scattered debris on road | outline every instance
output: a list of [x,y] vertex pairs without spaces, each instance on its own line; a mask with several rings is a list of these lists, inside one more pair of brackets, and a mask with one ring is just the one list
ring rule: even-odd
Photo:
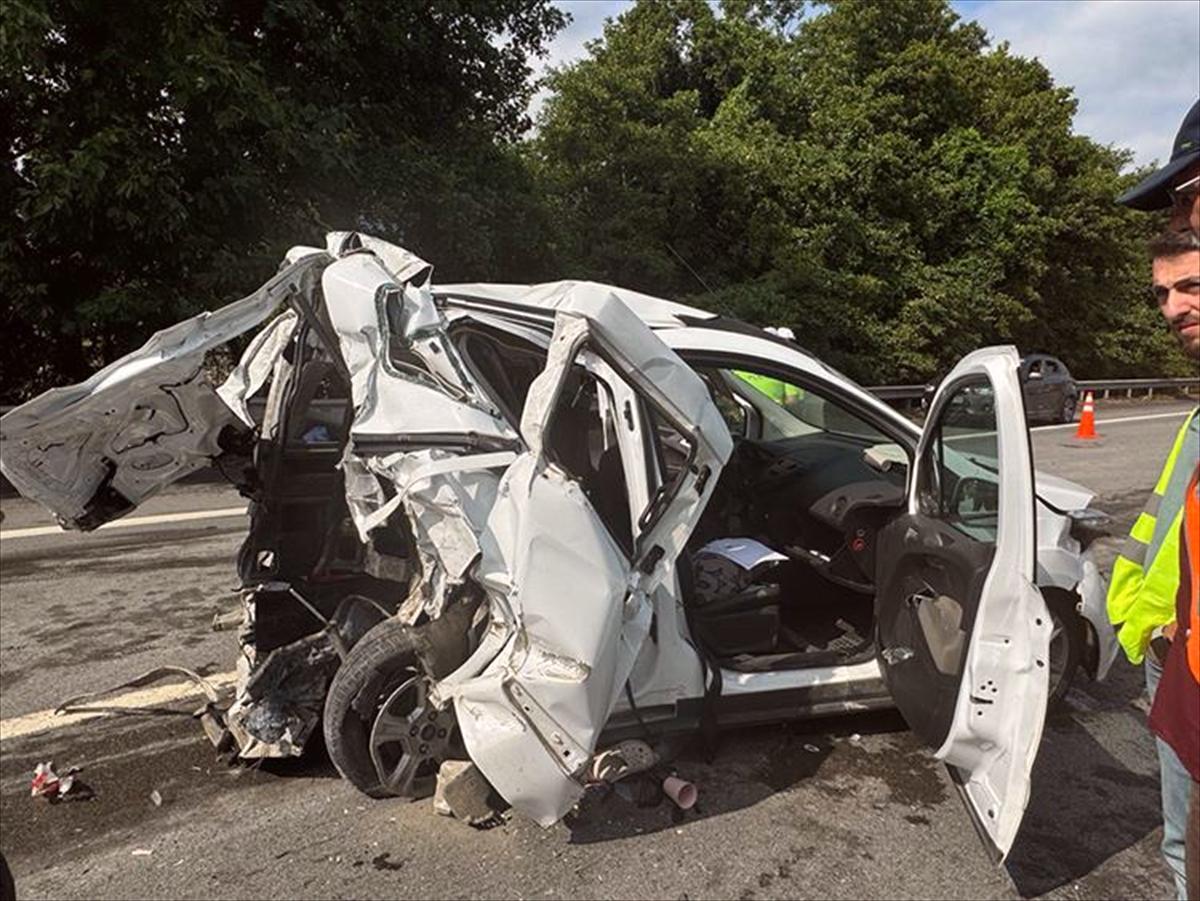
[[459,819],[472,826],[492,825],[502,812],[502,804],[494,789],[475,764],[468,760],[446,760],[439,767],[434,797],[434,808],[437,813]]
[[220,698],[216,688],[207,680],[192,670],[180,666],[164,665],[148,671],[117,685],[73,697],[61,703],[55,710],[55,714],[78,713],[104,713],[125,715],[150,714],[178,714],[182,712],[173,709],[157,707],[100,706],[92,703],[95,699],[129,688],[141,688],[174,676],[182,676],[200,688],[208,700],[208,704],[191,715],[198,716],[206,710],[219,704]]
[[53,767],[53,761],[37,763],[31,783],[31,797],[44,797],[51,803],[67,800],[86,800],[94,797],[94,792],[84,783],[75,777],[82,769],[75,766],[67,768],[61,776],[56,773]]
[[680,809],[685,811],[691,809],[698,799],[698,790],[694,784],[673,775],[665,778],[662,784],[663,791]]
[[658,763],[660,757],[646,742],[636,739],[629,739],[593,756],[589,770],[590,781],[614,783],[629,776],[647,771]]

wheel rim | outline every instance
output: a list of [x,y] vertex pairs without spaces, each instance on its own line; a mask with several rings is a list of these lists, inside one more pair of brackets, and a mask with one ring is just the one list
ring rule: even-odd
[[408,677],[389,695],[376,716],[370,735],[370,753],[381,783],[391,795],[408,798],[424,797],[433,792],[438,768],[457,739],[454,713],[451,708],[438,709],[429,702],[427,679],[410,669]]
[[1069,397],[1064,400],[1063,407],[1063,418],[1065,421],[1069,421],[1073,420],[1076,406],[1076,399]]
[[1052,614],[1052,629],[1048,651],[1049,675],[1049,693],[1051,697],[1055,695],[1064,677],[1069,657],[1069,636],[1062,622],[1057,615]]

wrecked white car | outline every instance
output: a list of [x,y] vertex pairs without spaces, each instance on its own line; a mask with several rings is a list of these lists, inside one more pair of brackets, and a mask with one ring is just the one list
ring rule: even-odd
[[[213,742],[242,758],[299,754],[319,723],[338,771],[369,795],[427,796],[443,760],[469,757],[513,808],[548,826],[575,805],[597,748],[621,736],[794,719],[894,705],[950,769],[980,832],[997,858],[1007,853],[1021,820],[1048,699],[1064,693],[1077,667],[1102,678],[1117,649],[1102,610],[1105,584],[1089,554],[1091,491],[1039,474],[1035,488],[1014,348],[989,348],[966,356],[940,387],[923,430],[791,342],[686,306],[595,283],[434,286],[431,267],[405,250],[362,235],[334,233],[324,249],[295,247],[274,279],[243,300],[172,327],[82,384],[45,393],[0,419],[0,466],[18,491],[51,509],[65,528],[91,529],[127,512],[158,489],[202,467],[216,466],[251,499],[250,529],[238,559],[243,610],[237,694],[227,710],[211,705],[204,722]],[[205,378],[207,352],[261,325],[238,365],[219,388]],[[992,416],[964,422],[954,397],[965,390],[993,395]]]

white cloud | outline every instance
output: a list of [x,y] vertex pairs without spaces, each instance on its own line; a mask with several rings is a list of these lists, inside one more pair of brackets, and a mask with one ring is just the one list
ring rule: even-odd
[[[601,36],[605,19],[617,17],[626,9],[633,5],[633,0],[556,0],[555,6],[571,15],[572,21],[558,33],[550,44],[546,58],[533,61],[533,73],[535,78],[541,78],[549,68],[560,66],[585,56],[585,43]],[[543,88],[533,96],[530,105],[530,114],[535,118],[548,94],[547,89]]]
[[572,16],[572,21],[555,38],[549,48],[547,64],[554,67],[584,56],[584,43],[601,36],[605,18],[614,18],[633,5],[632,0],[557,0],[554,5]]
[[[974,19],[986,28],[994,44],[1007,40],[1015,54],[1041,59],[1059,85],[1074,87],[1079,103],[1074,129],[1101,142],[1134,150],[1136,165],[1165,160],[1183,115],[1200,94],[1200,4],[1194,0],[959,0],[954,4],[964,19]],[[584,43],[601,35],[605,18],[615,17],[632,5],[632,0],[557,0],[556,5],[573,16],[573,21],[550,44],[548,56],[536,64],[535,75],[584,56]],[[536,114],[547,95],[544,89],[534,99],[530,109]]]
[[1074,129],[1099,141],[1134,150],[1136,165],[1166,160],[1183,115],[1200,94],[1200,3],[1190,0],[1042,0],[1038,2],[989,1],[980,3],[958,3],[960,14],[985,26],[994,43],[1009,41],[1013,53],[1042,60],[1059,85],[1073,86],[1079,103]]

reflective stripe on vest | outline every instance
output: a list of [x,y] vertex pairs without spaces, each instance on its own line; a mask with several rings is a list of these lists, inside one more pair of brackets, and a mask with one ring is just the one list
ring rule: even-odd
[[[1118,638],[1129,659],[1136,664],[1143,660],[1146,647],[1154,629],[1175,619],[1175,597],[1179,582],[1179,534],[1184,509],[1177,510],[1169,521],[1162,521],[1158,515],[1164,494],[1169,484],[1197,411],[1192,411],[1180,429],[1152,494],[1135,522],[1114,563],[1107,601],[1109,619],[1118,629]],[[1192,467],[1194,458],[1188,454],[1185,465]]]

